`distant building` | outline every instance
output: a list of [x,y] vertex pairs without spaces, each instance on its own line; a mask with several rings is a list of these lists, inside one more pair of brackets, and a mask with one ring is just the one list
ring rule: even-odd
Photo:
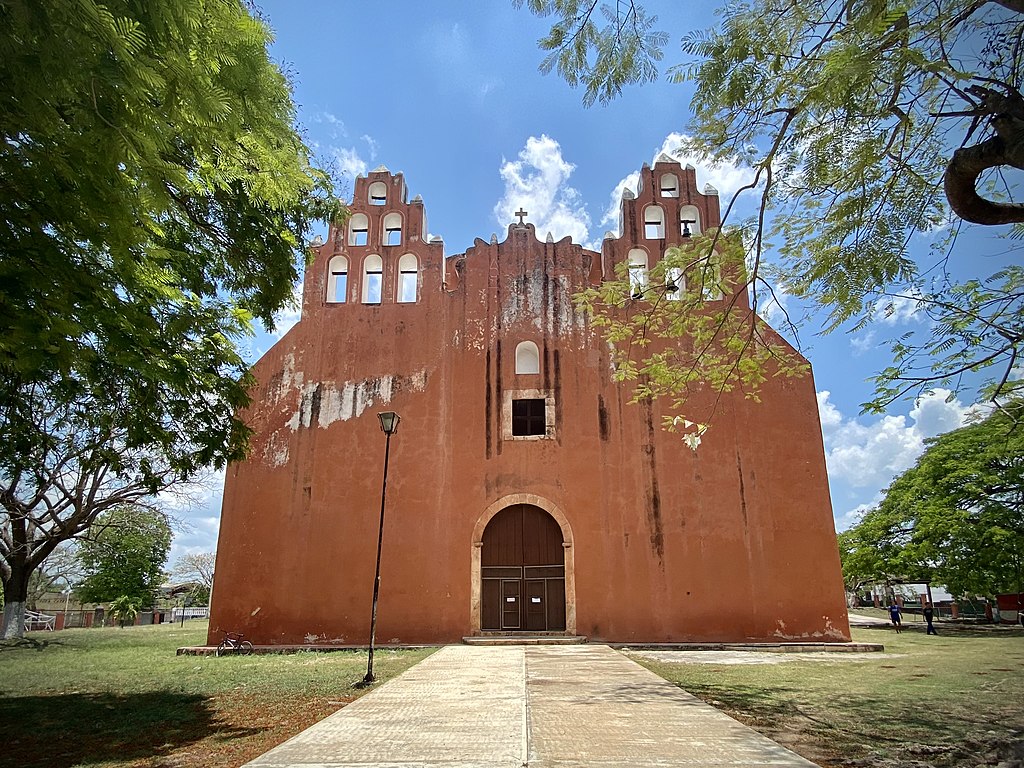
[[[623,197],[621,236],[607,236],[600,252],[538,234],[523,211],[502,239],[477,240],[465,253],[445,258],[440,238],[428,238],[423,200],[407,201],[404,178],[382,167],[356,180],[350,221],[319,246],[305,277],[301,321],[256,364],[252,406],[243,414],[255,431],[250,459],[231,466],[227,474],[210,625],[211,643],[225,630],[240,631],[256,644],[367,643],[385,442],[376,413],[394,409],[403,419],[391,446],[377,636],[379,643],[444,643],[483,633],[554,632],[608,641],[847,641],[849,630],[812,377],[769,379],[757,403],[734,392],[718,403],[712,427],[696,452],[663,428],[660,403],[631,404],[632,387],[613,381],[608,346],[571,297],[613,273],[615,264],[628,260],[638,281],[685,234],[720,225],[719,199],[712,188],[699,192],[694,170],[663,158],[641,172],[641,190]],[[723,297],[749,311],[746,293]],[[694,410],[707,409],[711,400],[696,397]]]

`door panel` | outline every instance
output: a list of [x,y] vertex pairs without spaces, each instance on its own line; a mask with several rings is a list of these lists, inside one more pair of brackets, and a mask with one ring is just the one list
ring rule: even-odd
[[502,608],[501,583],[499,579],[486,579],[482,579],[482,601],[481,630],[501,630],[501,612]]
[[546,580],[547,598],[547,631],[564,631],[566,627],[566,615],[565,582],[564,578],[550,578]]
[[492,518],[484,531],[481,555],[481,629],[488,630],[498,629],[512,631],[561,631],[565,629],[564,549],[561,530],[554,518],[541,508],[524,504],[507,507]]
[[547,631],[546,604],[546,592],[544,580],[527,580],[525,589],[526,629],[532,631]]
[[502,588],[502,629],[521,629],[521,612],[520,599],[522,582],[518,580],[504,580],[501,582]]

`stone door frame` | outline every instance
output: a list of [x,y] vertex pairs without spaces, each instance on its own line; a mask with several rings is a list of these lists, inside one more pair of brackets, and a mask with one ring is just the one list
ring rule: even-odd
[[484,532],[490,520],[506,507],[522,504],[526,504],[538,507],[548,513],[558,524],[562,532],[564,559],[566,609],[565,614],[565,634],[571,636],[576,635],[576,605],[573,538],[572,531],[566,516],[553,502],[534,494],[511,494],[496,500],[487,507],[478,519],[473,531],[471,545],[471,576],[470,635],[480,635],[482,622],[482,582],[481,559]]

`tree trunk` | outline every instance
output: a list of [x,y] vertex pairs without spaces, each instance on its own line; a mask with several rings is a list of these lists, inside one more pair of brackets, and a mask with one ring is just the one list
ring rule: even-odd
[[25,604],[22,602],[17,602],[7,601],[5,597],[5,603],[3,613],[3,622],[2,631],[0,631],[0,639],[15,639],[24,637],[25,631]]
[[16,557],[11,565],[11,571],[10,578],[6,580],[3,586],[4,596],[3,623],[0,632],[0,639],[15,639],[24,637],[25,631],[25,614],[30,572],[23,561]]
[[1018,94],[1006,95],[993,89],[979,86],[971,86],[966,90],[978,99],[980,112],[992,115],[991,124],[996,134],[978,144],[962,147],[953,152],[944,176],[944,188],[948,202],[953,211],[966,221],[984,225],[999,225],[1024,222],[1024,204],[995,201],[981,196],[976,189],[978,178],[989,169],[1007,166],[1024,171],[1024,99]]

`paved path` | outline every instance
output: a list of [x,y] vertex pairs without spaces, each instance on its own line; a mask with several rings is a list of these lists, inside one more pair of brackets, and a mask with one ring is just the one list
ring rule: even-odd
[[788,768],[813,768],[813,764],[668,683],[612,649],[599,645],[571,646],[491,647],[447,646],[398,677],[246,765],[263,768],[371,768],[496,767],[501,768],[656,767],[784,766]]

